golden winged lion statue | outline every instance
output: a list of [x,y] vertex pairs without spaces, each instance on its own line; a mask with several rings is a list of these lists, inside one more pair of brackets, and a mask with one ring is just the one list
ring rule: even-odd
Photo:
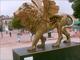
[[72,18],[68,15],[62,16],[63,15],[59,15],[55,14],[58,13],[59,8],[54,1],[48,0],[40,0],[42,1],[38,0],[32,0],[32,4],[33,2],[32,6],[31,4],[24,3],[22,6],[22,7],[19,8],[14,14],[14,18],[17,18],[15,19],[20,20],[20,22],[24,27],[24,28],[34,34],[35,34],[34,39],[33,39],[31,48],[27,49],[30,51],[35,51],[37,46],[39,46],[37,44],[40,39],[41,41],[41,45],[39,45],[40,48],[44,48],[45,47],[45,43],[46,39],[43,35],[45,33],[49,31],[55,29],[53,28],[57,28],[58,35],[58,39],[55,44],[51,45],[54,46],[59,46],[61,42],[61,41],[63,38],[62,34],[64,34],[66,36],[67,40],[64,42],[70,43],[71,42],[70,39],[70,34],[66,31],[65,26],[68,26],[72,24],[73,22]]

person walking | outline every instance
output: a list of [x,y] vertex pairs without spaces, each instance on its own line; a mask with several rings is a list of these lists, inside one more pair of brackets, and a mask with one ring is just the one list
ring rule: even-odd
[[17,40],[20,44],[21,37],[21,33],[17,33]]

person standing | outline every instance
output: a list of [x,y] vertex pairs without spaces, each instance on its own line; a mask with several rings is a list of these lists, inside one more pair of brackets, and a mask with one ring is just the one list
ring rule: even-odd
[[10,37],[12,36],[11,30],[9,33]]

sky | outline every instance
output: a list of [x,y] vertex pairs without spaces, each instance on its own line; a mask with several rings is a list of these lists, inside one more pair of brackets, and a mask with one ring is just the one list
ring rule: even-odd
[[[25,2],[31,3],[30,2],[30,0],[0,0],[0,15],[7,15],[12,16],[15,11]],[[72,15],[73,13],[73,11],[71,7],[71,3],[70,3],[66,0],[55,0],[56,3],[59,7],[59,13],[63,14],[63,13]]]

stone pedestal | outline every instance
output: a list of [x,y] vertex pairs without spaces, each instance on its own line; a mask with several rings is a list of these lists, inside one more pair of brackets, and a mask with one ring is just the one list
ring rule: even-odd
[[[62,43],[60,46],[61,47],[56,47],[52,48],[52,44],[46,44],[46,46],[44,50],[40,49],[37,48],[36,52],[31,52],[27,51],[28,48],[27,47],[23,48],[18,48],[13,50],[13,60],[24,60],[24,57],[25,58],[31,57],[31,59],[31,60],[76,60],[80,60],[80,44],[79,43],[75,43],[73,41],[70,45]],[[26,60],[30,60],[30,59],[25,59]]]

